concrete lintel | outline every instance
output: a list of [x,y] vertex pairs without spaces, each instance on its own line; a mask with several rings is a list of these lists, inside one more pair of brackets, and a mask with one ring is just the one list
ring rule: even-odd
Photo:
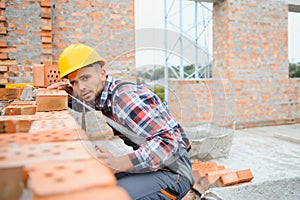
[[299,12],[300,14],[300,2],[299,5],[291,4],[289,4],[289,11],[292,12]]
[[[282,1],[286,2],[289,6],[289,11],[292,12],[300,12],[300,1],[298,0],[279,0],[277,1]],[[203,2],[207,2],[214,3],[222,1],[223,0],[190,0],[188,1]]]

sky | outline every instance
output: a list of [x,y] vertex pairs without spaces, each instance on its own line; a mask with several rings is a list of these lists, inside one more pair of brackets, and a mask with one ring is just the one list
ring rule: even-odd
[[[153,0],[149,1],[141,0],[135,0],[135,19],[136,31],[136,47],[137,45],[136,58],[137,66],[152,65],[160,65],[164,67],[165,63],[164,23],[164,0]],[[183,1],[183,20],[182,25],[185,38],[183,42],[184,50],[183,54],[185,58],[183,62],[184,65],[194,63],[195,53],[191,56],[191,52],[194,48],[190,46],[193,44],[195,38],[194,19],[194,1]],[[168,0],[167,5],[169,11],[168,24],[168,41],[171,51],[169,61],[174,65],[179,65],[180,61],[179,57],[180,53],[179,44],[176,42],[179,36],[180,31],[178,26],[179,24],[179,0],[172,1]],[[200,32],[203,30],[201,22],[199,25],[199,44],[201,41],[201,48],[207,52],[211,52],[212,44],[211,37],[207,37],[207,35],[211,29],[211,23],[208,23],[205,33],[200,35]],[[145,37],[148,40],[148,48],[153,42],[153,47],[146,50],[138,47],[145,47]],[[201,20],[202,12],[201,12],[203,8],[199,8],[198,19]],[[210,15],[206,15],[206,20],[211,19]],[[212,5],[205,3],[209,8],[207,9],[211,9]],[[158,41],[161,41],[160,45],[155,43]],[[203,13],[209,12],[206,8]],[[148,31],[142,29],[146,29],[147,27]]]
[[293,63],[297,63],[300,62],[300,13],[290,12],[289,13],[289,19],[288,21],[289,25],[288,34],[289,39],[288,46],[289,57],[289,61]]
[[[135,0],[135,16],[136,36],[137,40],[136,43],[137,47],[136,56],[136,62],[137,66],[156,65],[164,65],[165,55],[164,49],[164,44],[157,45],[153,45],[153,48],[145,48],[145,41],[141,41],[147,38],[149,47],[149,43],[157,41],[164,37],[164,0],[152,0],[148,1],[144,0]],[[289,61],[295,63],[300,61],[300,13],[295,13],[289,12],[288,19],[288,35],[289,39],[288,44]],[[188,38],[193,38],[193,27],[194,17],[194,9],[192,1],[183,1],[183,30]],[[178,28],[170,23],[179,24],[179,13],[178,15],[179,6],[178,1],[174,1],[175,2],[171,10],[169,19],[168,28],[175,33],[179,33],[179,28]],[[211,23],[209,23],[209,27],[205,28],[206,32],[199,37],[200,45],[205,51],[212,52],[211,27]],[[170,59],[175,63],[179,62],[178,57],[174,56]],[[208,10],[201,8],[199,14],[197,15],[202,16],[201,10],[207,15]],[[168,1],[168,9],[173,1],[169,0]],[[212,4],[205,4],[210,10]],[[199,31],[203,30],[200,22]],[[179,53],[176,49],[174,54]],[[205,21],[208,21],[207,16]],[[192,32],[186,31],[188,30],[192,31]]]

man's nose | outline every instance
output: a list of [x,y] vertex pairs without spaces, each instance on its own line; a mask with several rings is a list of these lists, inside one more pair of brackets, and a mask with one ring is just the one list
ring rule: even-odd
[[84,83],[80,81],[78,83],[78,89],[81,91],[86,89],[86,87]]

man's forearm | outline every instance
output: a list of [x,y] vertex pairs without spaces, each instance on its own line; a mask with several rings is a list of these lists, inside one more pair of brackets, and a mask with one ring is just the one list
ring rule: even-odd
[[116,168],[116,172],[122,172],[131,171],[135,169],[128,155],[123,155],[125,156],[117,157],[113,158],[115,159],[115,166],[117,166]]

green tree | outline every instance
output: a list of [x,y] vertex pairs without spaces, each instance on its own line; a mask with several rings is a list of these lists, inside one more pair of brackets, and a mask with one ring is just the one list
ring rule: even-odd
[[300,78],[300,63],[289,63],[289,77],[292,78]]

